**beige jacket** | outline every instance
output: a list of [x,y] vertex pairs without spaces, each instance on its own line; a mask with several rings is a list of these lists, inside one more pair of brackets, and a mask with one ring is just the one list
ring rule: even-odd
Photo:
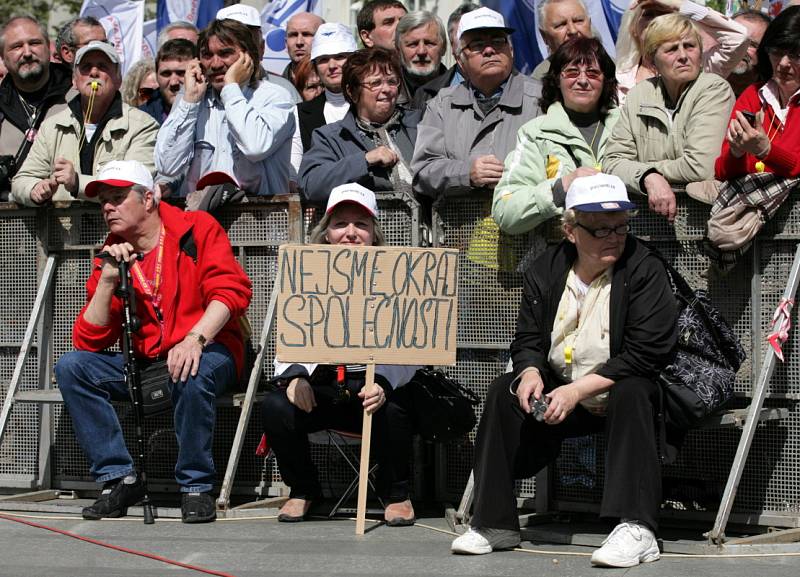
[[[92,180],[103,164],[113,160],[138,160],[154,173],[154,149],[159,126],[150,115],[122,103],[122,115],[108,121],[96,142],[92,174],[80,174],[79,142],[81,126],[70,107],[44,121],[25,161],[12,181],[11,199],[18,203],[30,206],[36,206],[30,197],[30,191],[40,180],[51,177],[56,157],[62,157],[72,162],[78,172],[79,187],[78,198],[84,198],[83,193],[86,184]],[[75,200],[63,186],[59,186],[52,200]]]
[[605,151],[604,170],[621,178],[629,188],[640,190],[640,180],[645,172],[654,168],[671,184],[684,184],[713,178],[715,160],[719,153],[735,98],[729,84],[716,74],[701,72],[698,78],[684,90],[671,117],[666,107],[666,94],[659,78],[646,79],[635,86],[629,94]]

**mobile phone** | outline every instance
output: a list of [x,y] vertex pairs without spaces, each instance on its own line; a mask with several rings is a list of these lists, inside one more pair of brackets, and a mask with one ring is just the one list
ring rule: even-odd
[[755,126],[756,122],[756,114],[750,111],[744,110],[740,111],[742,114],[747,120],[751,126]]

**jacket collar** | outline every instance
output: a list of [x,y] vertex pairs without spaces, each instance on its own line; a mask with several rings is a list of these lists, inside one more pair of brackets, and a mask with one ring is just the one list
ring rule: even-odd
[[[640,102],[639,107],[638,114],[642,116],[647,116],[658,120],[667,127],[671,126],[670,116],[667,110],[667,94],[666,89],[660,77],[654,77],[641,81],[649,83],[652,88],[650,98],[645,98]],[[674,113],[677,113],[690,92],[698,85],[698,80],[702,77],[703,73],[702,71],[697,79],[688,84],[680,96],[678,101],[675,106]]]
[[[128,130],[127,120],[123,114],[123,105],[121,95],[118,90],[111,103],[103,116],[97,124],[99,126],[105,126],[108,121],[114,118],[121,118],[124,120],[123,124],[114,127],[114,130]],[[68,106],[72,114],[68,117],[61,118],[55,122],[62,126],[69,126],[73,125],[73,121],[77,121],[78,126],[83,126],[83,111],[81,103],[81,96],[79,93],[68,102]]]
[[[522,108],[523,91],[524,78],[513,68],[512,72],[507,80],[501,97],[497,105],[506,108]],[[477,103],[473,93],[473,89],[469,82],[463,82],[454,89],[452,100],[453,105],[457,107],[471,107]]]

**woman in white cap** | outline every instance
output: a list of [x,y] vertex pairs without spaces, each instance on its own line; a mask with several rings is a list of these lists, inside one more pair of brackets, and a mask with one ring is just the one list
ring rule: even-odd
[[619,519],[618,525],[591,558],[594,565],[626,567],[660,558],[655,533],[661,496],[661,475],[655,415],[660,396],[656,376],[670,360],[676,340],[677,307],[662,259],[629,233],[633,205],[629,200],[621,179],[603,173],[574,179],[567,193],[563,223],[564,241],[541,255],[524,273],[524,289],[512,351],[513,372],[500,377],[490,386],[475,443],[475,500],[471,529],[452,543],[453,552],[479,555],[521,543],[513,480],[530,477],[557,458],[563,439],[605,431],[607,447],[601,517]]
[[[308,434],[328,428],[357,433],[361,432],[363,410],[373,414],[372,441],[373,452],[379,464],[376,490],[386,504],[385,519],[389,526],[413,525],[415,514],[409,496],[409,465],[411,454],[412,428],[410,414],[405,405],[392,402],[393,392],[411,380],[419,366],[376,365],[375,386],[368,395],[364,390],[366,366],[362,365],[328,365],[283,363],[276,360],[274,383],[278,386],[262,400],[262,417],[267,441],[275,454],[283,481],[290,487],[290,498],[279,512],[278,521],[295,522],[304,520],[312,503],[323,497],[317,471],[311,459]],[[348,183],[334,188],[331,192],[324,217],[311,233],[311,243],[362,246],[379,246],[386,243],[377,216],[377,203],[373,192],[358,184]]]

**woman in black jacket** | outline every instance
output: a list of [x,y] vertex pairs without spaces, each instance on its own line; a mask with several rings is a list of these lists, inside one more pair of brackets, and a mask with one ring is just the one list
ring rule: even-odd
[[[512,352],[514,372],[500,377],[490,386],[476,440],[474,512],[471,529],[452,543],[453,552],[479,554],[516,546],[520,541],[513,480],[530,477],[557,458],[563,439],[605,430],[607,449],[601,516],[620,519],[620,523],[592,556],[592,564],[625,567],[660,558],[654,534],[661,495],[660,461],[656,438],[656,409],[660,397],[656,376],[671,359],[676,341],[677,307],[662,260],[628,232],[632,207],[622,181],[612,175],[601,174],[575,179],[567,194],[563,228],[566,240],[539,257],[525,273],[523,295]],[[548,404],[542,414],[536,414],[541,400]]]

